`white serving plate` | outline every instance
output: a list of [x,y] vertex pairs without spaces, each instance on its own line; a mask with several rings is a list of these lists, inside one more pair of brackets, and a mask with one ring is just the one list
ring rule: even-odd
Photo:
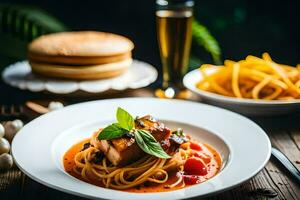
[[225,96],[201,90],[196,87],[196,83],[200,81],[203,77],[198,69],[196,69],[186,74],[183,80],[184,86],[198,95],[199,95],[204,102],[231,110],[245,115],[268,116],[286,114],[294,112],[300,111],[300,99],[296,100],[275,100],[267,101],[263,100],[241,99],[230,97]]
[[73,93],[78,91],[82,91],[91,94],[95,94],[105,92],[112,89],[113,90],[120,91],[128,89],[135,89],[145,87],[149,85],[154,82],[157,78],[158,74],[156,69],[151,65],[145,62],[134,60],[128,71],[121,75],[116,77],[106,79],[94,80],[73,80],[49,78],[38,76],[32,73],[30,66],[28,61],[24,61],[18,62],[8,66],[3,70],[2,77],[5,83],[23,90],[28,90],[32,92],[38,92],[45,91],[56,94],[68,94]]
[[[14,139],[12,145],[12,154],[18,167],[27,175],[33,179],[49,187],[65,192],[84,197],[95,199],[150,200],[165,200],[182,199],[210,195],[232,188],[248,180],[260,171],[269,160],[271,149],[269,138],[261,128],[249,119],[235,113],[215,107],[199,103],[177,100],[163,100],[151,98],[121,98],[95,101],[77,104],[46,114],[34,120],[21,129]],[[197,184],[186,188],[170,192],[148,193],[131,193],[98,187],[79,180],[64,172],[62,159],[65,152],[74,144],[90,136],[94,130],[115,121],[115,113],[118,106],[128,110],[132,115],[139,116],[150,114],[163,121],[172,128],[182,127],[187,132],[200,141],[210,144],[216,148],[221,154],[224,164],[221,172],[211,179],[201,184]]]

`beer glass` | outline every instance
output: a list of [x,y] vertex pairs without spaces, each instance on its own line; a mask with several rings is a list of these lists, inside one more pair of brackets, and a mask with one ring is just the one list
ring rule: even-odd
[[192,31],[193,9],[194,2],[191,0],[157,0],[156,3],[157,8],[156,13],[157,36],[161,60],[163,75],[163,80],[161,88],[155,91],[156,96],[164,98],[187,98],[187,92],[184,88],[182,82],[183,76],[187,73],[192,36]]

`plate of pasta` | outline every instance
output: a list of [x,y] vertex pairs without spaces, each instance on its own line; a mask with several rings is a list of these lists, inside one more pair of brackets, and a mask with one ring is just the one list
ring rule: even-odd
[[149,98],[124,98],[95,101],[77,104],[44,115],[27,124],[15,137],[12,146],[12,153],[18,167],[27,175],[33,179],[47,186],[58,190],[87,198],[100,199],[148,200],[169,199],[183,199],[211,195],[234,187],[249,179],[260,171],[269,160],[271,147],[269,139],[262,129],[249,119],[229,111],[208,105],[178,100],[164,100]]
[[186,87],[200,96],[205,101],[211,104],[226,108],[247,115],[276,115],[285,114],[297,111],[300,107],[300,65],[292,66],[278,63],[272,60],[268,53],[264,53],[261,58],[250,55],[243,60],[237,61],[225,60],[223,65],[218,65],[205,64],[201,65],[199,69],[194,70],[185,75],[183,82]]

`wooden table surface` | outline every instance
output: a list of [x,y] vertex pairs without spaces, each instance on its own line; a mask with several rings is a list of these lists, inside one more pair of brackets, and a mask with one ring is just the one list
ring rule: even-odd
[[[219,194],[205,198],[206,199],[270,199],[300,199],[300,184],[272,157],[262,171],[258,173],[255,177],[235,188]],[[300,112],[291,115],[272,117],[252,117],[251,119],[258,123],[266,132],[269,136],[273,145],[282,151],[294,164],[300,170]],[[15,167],[7,172],[0,172],[0,199],[50,199],[67,199],[74,200],[82,198],[67,194],[47,187],[34,181],[25,175]],[[154,92],[150,89],[139,89],[141,90],[130,91],[120,94],[109,94],[105,96],[78,98],[80,97],[57,97],[41,94],[32,94],[28,95],[26,92],[16,91],[8,93],[8,98],[13,97],[12,93],[16,92],[20,99],[12,99],[5,102],[24,103],[25,100],[36,100],[43,103],[47,102],[50,98],[62,100],[68,104],[94,99],[110,98],[114,97],[147,96],[152,96]],[[197,97],[192,100],[198,101]],[[240,167],[243,167],[242,162]]]

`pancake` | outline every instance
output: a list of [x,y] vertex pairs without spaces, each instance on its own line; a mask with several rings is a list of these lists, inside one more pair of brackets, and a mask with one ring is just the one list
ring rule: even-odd
[[131,52],[127,52],[127,53],[110,56],[52,56],[42,55],[32,54],[32,53],[28,55],[28,59],[33,62],[38,62],[56,64],[77,65],[92,65],[103,64],[107,63],[118,62],[126,59],[131,58]]
[[29,61],[33,72],[40,75],[50,77],[69,79],[87,80],[94,79],[100,79],[113,77],[121,74],[128,70],[132,62],[131,58],[117,62],[110,63],[97,65],[76,66],[68,65],[61,65],[45,63]]
[[[40,56],[46,56],[81,57],[104,57],[125,54],[131,51],[134,47],[133,43],[127,38],[122,36],[110,33],[90,31],[81,31],[77,32],[63,32],[50,34],[42,36],[32,41],[28,47],[28,51],[29,57]],[[47,62],[47,60],[44,61]]]
[[78,32],[63,32],[50,34],[39,37],[31,42],[28,47],[28,58],[33,72],[44,76],[69,79],[98,79],[114,77],[121,74],[126,71],[132,62],[131,56],[131,52],[134,46],[132,42],[128,38],[118,35],[110,33],[90,31],[80,31]]

